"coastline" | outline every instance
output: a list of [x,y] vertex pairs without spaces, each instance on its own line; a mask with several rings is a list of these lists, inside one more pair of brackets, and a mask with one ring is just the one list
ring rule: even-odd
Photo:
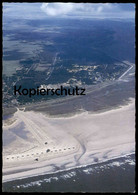
[[[98,163],[92,163],[84,165],[77,166],[66,169],[56,171],[52,172],[47,173],[49,172],[47,172],[43,173],[45,172],[37,174],[34,173],[34,175],[24,176],[23,176],[17,179],[21,179],[19,180],[38,176],[48,175],[52,174],[61,173],[65,171],[69,171],[75,169],[83,168],[93,165],[98,165],[109,161],[114,160],[125,157],[127,157],[127,156],[135,154],[135,152],[131,152],[133,153],[129,153],[124,155],[119,156],[109,159],[102,161]],[[7,183],[6,182],[17,180],[14,178],[10,179],[8,179],[4,181],[3,179],[3,183]]]

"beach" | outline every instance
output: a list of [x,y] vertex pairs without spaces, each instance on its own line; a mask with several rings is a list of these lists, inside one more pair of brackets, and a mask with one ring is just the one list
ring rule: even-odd
[[[135,152],[135,102],[132,98],[129,104],[118,108],[103,112],[94,114],[94,113],[85,112],[69,117],[48,117],[43,113],[31,111],[17,110],[11,118],[12,122],[3,125],[3,132],[6,132],[6,136],[11,138],[14,131],[13,139],[9,142],[6,142],[3,148],[3,182],[5,182],[23,178],[46,174],[69,169],[81,166],[103,162],[118,157],[133,153]],[[25,131],[26,137],[23,137]],[[18,133],[20,130],[20,136]]]

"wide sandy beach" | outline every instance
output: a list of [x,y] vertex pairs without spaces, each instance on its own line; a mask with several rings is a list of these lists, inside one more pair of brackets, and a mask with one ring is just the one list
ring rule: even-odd
[[86,112],[69,117],[51,118],[41,113],[30,111],[25,112],[22,110],[17,110],[13,117],[5,121],[3,125],[3,141],[4,145],[3,150],[3,182],[9,181],[21,178],[30,177],[36,175],[49,173],[86,165],[106,161],[110,159],[136,152],[135,151],[135,103],[134,99],[131,99],[131,103],[116,109],[100,113],[93,114]]

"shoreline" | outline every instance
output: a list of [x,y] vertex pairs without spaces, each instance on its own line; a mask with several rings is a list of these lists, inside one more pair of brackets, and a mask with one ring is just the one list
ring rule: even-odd
[[136,152],[132,152],[124,155],[117,156],[110,159],[105,160],[97,163],[92,163],[84,165],[77,166],[62,170],[54,171],[56,172],[52,172],[46,173],[48,172],[44,173],[41,173],[36,175],[36,174],[28,176],[24,176],[20,178],[16,179],[13,179],[15,178],[6,181],[2,181],[2,183],[5,183],[13,181],[20,180],[33,177],[48,175],[53,174],[61,173],[65,171],[73,170],[74,169],[78,169],[94,165],[97,165],[108,162],[108,161],[115,160],[120,158],[124,158],[128,156],[136,154],[134,153]]

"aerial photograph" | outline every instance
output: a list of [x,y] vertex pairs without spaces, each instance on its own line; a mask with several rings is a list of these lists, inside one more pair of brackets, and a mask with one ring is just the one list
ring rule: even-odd
[[68,2],[39,2],[27,3],[3,2],[2,8],[2,110],[2,192],[102,192],[106,193],[111,192],[135,192],[135,3],[86,3],[82,2],[78,3]]

